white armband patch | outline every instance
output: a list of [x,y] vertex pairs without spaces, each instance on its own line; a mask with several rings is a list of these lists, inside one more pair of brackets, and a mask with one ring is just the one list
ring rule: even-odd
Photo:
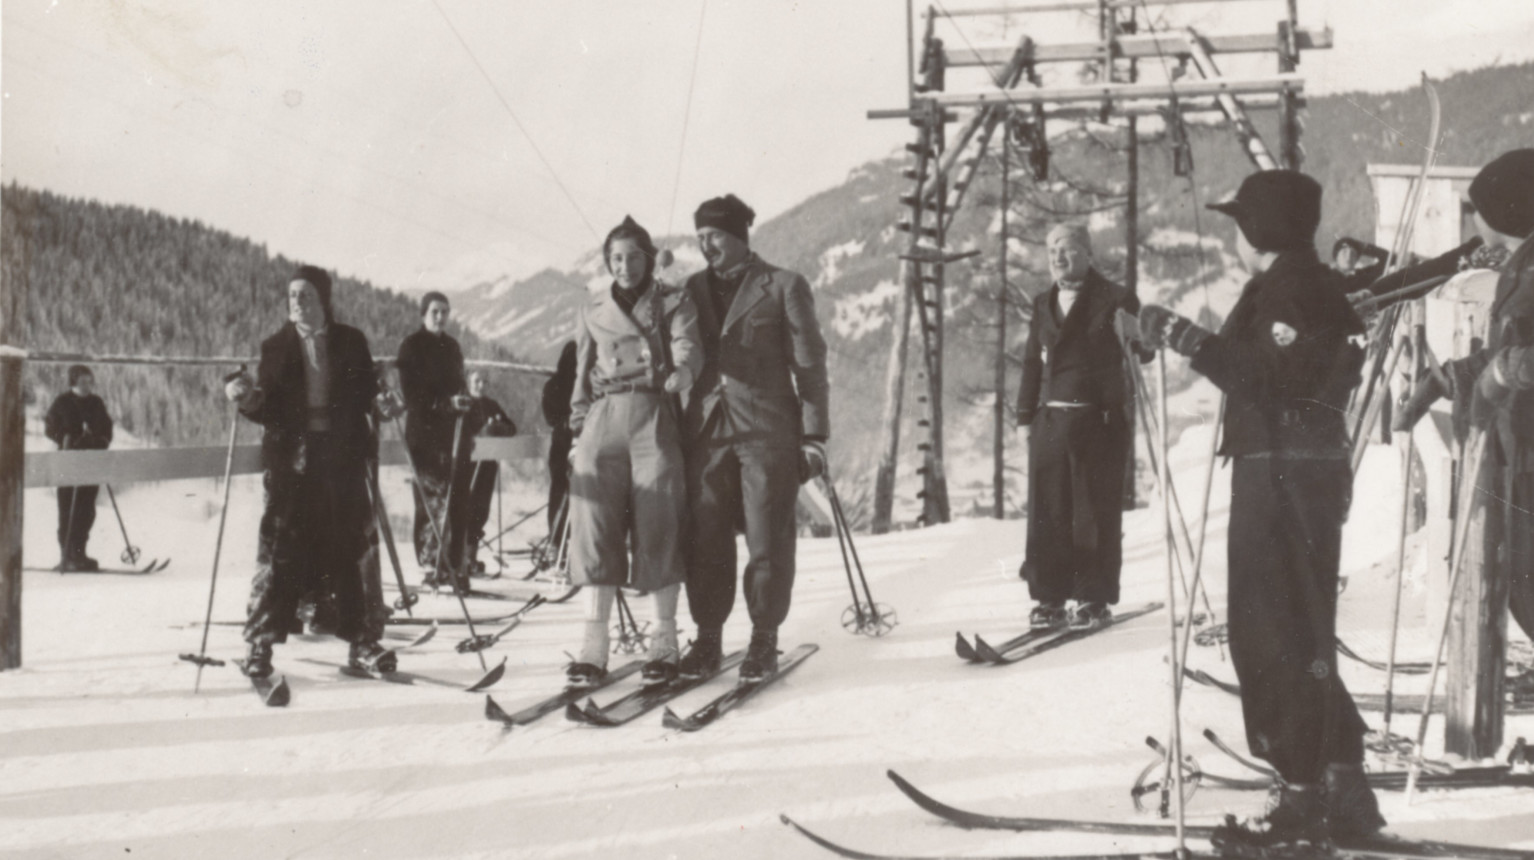
[[1284,323],[1275,321],[1272,326],[1272,336],[1276,344],[1281,347],[1286,347],[1294,343],[1297,339],[1298,333],[1295,329]]

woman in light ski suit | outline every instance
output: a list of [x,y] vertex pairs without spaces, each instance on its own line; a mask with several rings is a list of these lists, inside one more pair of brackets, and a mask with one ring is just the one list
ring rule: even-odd
[[648,233],[629,217],[604,241],[604,258],[615,282],[584,307],[578,327],[576,380],[571,399],[572,469],[569,509],[571,523],[570,568],[573,582],[587,587],[588,604],[582,649],[567,673],[572,686],[595,685],[605,674],[609,643],[608,622],[619,585],[651,593],[656,619],[643,676],[649,684],[673,679],[678,658],[676,615],[680,585],[685,579],[681,541],[687,504],[677,396],[691,386],[703,363],[696,311],[686,292],[654,281],[656,249]]

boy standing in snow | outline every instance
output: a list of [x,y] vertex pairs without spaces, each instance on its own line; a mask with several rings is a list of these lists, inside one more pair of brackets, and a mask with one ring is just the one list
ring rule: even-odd
[[722,628],[734,605],[736,590],[736,531],[744,529],[748,554],[743,583],[754,632],[739,674],[744,681],[760,680],[777,671],[777,631],[788,612],[795,571],[797,497],[801,483],[825,472],[829,418],[826,346],[819,327],[810,286],[802,276],[770,265],[751,252],[748,232],[756,213],[733,194],[705,201],[695,212],[695,229],[708,268],[689,277],[685,285],[697,313],[704,354],[703,368],[688,395],[685,414],[692,535],[688,556],[687,597],[699,636],[680,663],[680,675],[693,678],[713,673],[722,660]]
[[1312,241],[1321,216],[1322,187],[1313,179],[1295,171],[1269,170],[1249,175],[1232,200],[1208,205],[1236,220],[1238,255],[1252,276],[1219,333],[1210,332],[1160,305],[1147,305],[1139,315],[1140,336],[1147,346],[1178,351],[1227,395],[1221,453],[1233,461],[1228,547],[1228,629],[1232,660],[1239,679],[1248,745],[1254,755],[1271,763],[1281,779],[1267,814],[1240,822],[1231,817],[1214,832],[1215,844],[1268,846],[1374,834],[1385,824],[1362,769],[1366,726],[1337,673],[1335,628],[1342,527],[1351,501],[1352,483],[1346,413],[1350,393],[1360,380],[1364,326],[1347,301],[1335,273],[1318,258]]
[[349,663],[356,668],[393,672],[396,656],[380,645],[386,611],[382,605],[377,538],[364,470],[376,468],[377,439],[369,419],[379,387],[367,339],[359,330],[332,320],[330,276],[319,267],[301,266],[287,285],[288,324],[261,344],[260,361],[255,381],[243,372],[226,384],[226,396],[237,404],[242,415],[263,427],[262,454],[265,507],[260,524],[257,563],[244,636],[250,648],[242,669],[252,678],[271,675],[273,645],[285,641],[300,597],[307,592],[333,596],[337,613],[336,635],[351,643]]
[[[1125,354],[1114,330],[1116,311],[1138,312],[1138,299],[1121,286],[1108,281],[1093,266],[1089,232],[1083,224],[1062,224],[1049,231],[1046,241],[1052,286],[1035,297],[1017,404],[1019,431],[1029,453],[1027,546],[1021,574],[1037,604],[1030,613],[1030,626],[1039,629],[1066,626],[1085,630],[1111,620],[1110,605],[1118,603],[1122,548],[1122,498],[1131,438],[1131,392],[1125,368]],[[1074,600],[1074,611],[1067,613],[1067,601]]]
[[[69,389],[59,395],[50,407],[45,417],[45,435],[63,450],[99,450],[108,448],[113,436],[113,423],[101,398],[93,393],[94,378],[90,369],[83,365],[72,365],[68,371]],[[99,570],[99,563],[85,554],[85,548],[95,519],[98,485],[59,487],[57,491],[59,520],[58,531],[61,559],[58,569],[62,572],[90,572]]]

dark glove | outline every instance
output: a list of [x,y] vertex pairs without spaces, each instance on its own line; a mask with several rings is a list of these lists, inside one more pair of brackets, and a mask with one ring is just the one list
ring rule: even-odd
[[1428,411],[1432,404],[1442,398],[1452,396],[1451,387],[1444,384],[1445,380],[1428,368],[1424,368],[1418,377],[1414,392],[1403,407],[1395,415],[1390,429],[1394,432],[1409,432]]
[[1152,304],[1142,307],[1139,316],[1139,326],[1142,342],[1151,349],[1169,349],[1188,357],[1193,356],[1212,333],[1198,326],[1191,321],[1162,306]]
[[799,461],[799,477],[802,485],[815,478],[826,474],[826,454],[823,442],[812,440],[802,442]]

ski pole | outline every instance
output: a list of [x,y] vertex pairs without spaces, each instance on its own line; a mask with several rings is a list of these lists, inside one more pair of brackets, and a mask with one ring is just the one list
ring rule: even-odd
[[419,601],[419,596],[410,592],[404,578],[393,535],[381,491],[370,465],[366,470],[365,481],[373,506],[381,538],[384,543],[401,595],[395,602],[395,608],[402,609],[412,618],[411,607]]
[[503,515],[502,482],[499,468],[497,471],[495,488],[496,492],[497,531],[496,540],[496,558],[498,565],[503,564],[503,552],[502,535],[506,534],[503,525]]
[[[856,632],[862,632],[868,622],[863,608],[862,601],[853,578],[853,571],[844,536],[843,525],[832,495],[832,490],[827,495],[830,504],[834,530],[837,538],[849,588],[853,601],[851,608],[855,612]],[[826,486],[830,487],[830,479],[825,479]],[[870,605],[869,609],[870,615],[873,611]]]
[[[436,565],[436,578],[439,583],[442,579],[444,557],[449,551],[445,537],[450,525],[449,520],[451,516],[454,486],[458,468],[458,458],[460,451],[464,413],[459,413],[455,421],[454,435],[448,479],[448,486],[443,500],[442,522],[436,531],[438,535]],[[457,598],[469,628],[470,636],[477,639],[478,635],[464,597],[463,589],[459,588],[456,579],[452,584],[452,589]],[[489,670],[482,652],[476,652],[483,669]]]
[[856,548],[851,529],[838,495],[829,476],[825,476],[823,480],[826,485],[834,516],[839,526],[840,534],[845,535],[846,549],[850,554],[868,606],[870,631],[876,636],[893,628],[896,622],[893,611],[888,606],[881,609],[874,599]]
[[1486,441],[1485,432],[1479,428],[1473,428],[1466,443],[1458,497],[1460,519],[1455,525],[1444,614],[1415,741],[1415,750],[1408,770],[1406,788],[1406,802],[1410,805],[1424,758],[1423,749],[1437,682],[1453,612],[1454,598],[1469,536],[1471,520],[1476,512],[1481,493],[1475,491]]
[[1176,855],[1180,857],[1187,856],[1183,795],[1182,743],[1180,717],[1181,666],[1179,662],[1176,616],[1176,590],[1174,586],[1171,494],[1168,455],[1167,375],[1165,349],[1158,351],[1157,362],[1160,425],[1159,444],[1160,451],[1159,468],[1161,486],[1163,490],[1164,552],[1166,560],[1169,632],[1172,661],[1172,690],[1171,701],[1172,719],[1171,748],[1169,758],[1174,796],[1173,808],[1175,817]]
[[[1412,495],[1412,462],[1415,449],[1414,442],[1415,436],[1410,428],[1403,433],[1406,438],[1403,446],[1402,481],[1402,496],[1400,510],[1400,529],[1398,543],[1397,581],[1392,600],[1390,637],[1386,663],[1386,686],[1384,695],[1383,736],[1389,740],[1393,713],[1393,688],[1404,576],[1406,569],[1406,546]],[[1419,348],[1414,350],[1412,371],[1409,386],[1409,397],[1415,398],[1417,391],[1417,371],[1422,365],[1423,352],[1419,346],[1425,342],[1425,327],[1419,323],[1413,327],[1414,338]]]
[[114,493],[110,485],[103,485],[106,489],[124,540],[125,548],[119,559],[124,563],[130,565],[136,564],[141,555],[141,550],[132,544],[127,533]]
[[[238,430],[238,408],[232,406],[230,412],[231,416],[229,440],[227,449],[224,476],[223,504],[221,508],[210,578],[210,587],[200,646],[198,654],[181,654],[180,658],[197,665],[197,673],[194,685],[194,694],[200,692],[200,681],[204,667],[208,665],[222,666],[224,662],[207,657],[207,645],[211,622],[219,563],[229,504],[234,453]],[[238,371],[225,377],[226,384],[244,373],[244,365]]]
[[547,502],[524,515],[510,525],[500,529],[501,514],[500,509],[500,496],[501,486],[498,480],[497,487],[497,505],[498,511],[497,515],[499,532],[495,535],[482,541],[482,545],[487,549],[491,549],[489,541],[493,540],[497,542],[497,547],[495,551],[499,553],[504,552],[498,547],[502,536],[514,530],[524,522],[541,512],[547,507]]

